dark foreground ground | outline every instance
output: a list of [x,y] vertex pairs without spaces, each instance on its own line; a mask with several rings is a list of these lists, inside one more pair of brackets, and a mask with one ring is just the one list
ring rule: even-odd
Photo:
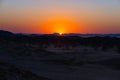
[[96,37],[84,38],[73,36],[69,37],[61,36],[53,36],[49,35],[45,36],[22,36],[24,35],[15,36],[11,35],[13,36],[6,37],[4,36],[0,37],[0,80],[120,80],[120,42],[119,44],[120,39],[118,38],[112,37],[114,38],[108,37]]

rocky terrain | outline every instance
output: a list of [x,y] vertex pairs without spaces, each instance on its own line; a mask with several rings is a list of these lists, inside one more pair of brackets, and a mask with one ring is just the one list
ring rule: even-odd
[[0,80],[52,80],[44,77],[37,76],[36,74],[35,74],[29,71],[24,70],[17,68],[13,65],[7,63],[1,62],[0,63]]
[[8,32],[7,31],[7,35],[10,34],[13,36],[1,36],[0,41],[0,80],[120,80],[120,47],[119,38],[101,37],[81,38],[77,37],[47,36],[36,37],[26,36],[22,35],[16,36]]

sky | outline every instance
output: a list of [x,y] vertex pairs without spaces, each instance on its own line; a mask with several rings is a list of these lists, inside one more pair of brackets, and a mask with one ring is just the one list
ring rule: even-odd
[[0,29],[11,31],[17,33],[46,33],[56,33],[54,32],[63,33],[103,33],[101,34],[108,33],[106,34],[115,33],[120,33],[120,1],[118,0],[0,0]]

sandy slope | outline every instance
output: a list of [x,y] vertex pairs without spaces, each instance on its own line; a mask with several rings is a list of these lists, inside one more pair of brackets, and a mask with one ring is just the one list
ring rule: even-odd
[[[85,64],[77,66],[78,65],[70,65],[54,63],[48,62],[44,62],[44,60],[48,60],[48,61],[52,59],[54,60],[54,59],[56,60],[55,56],[53,57],[54,56],[47,57],[37,58],[37,55],[35,60],[35,55],[33,59],[33,57],[19,58],[11,56],[7,54],[0,54],[0,61],[7,62],[13,64],[22,69],[28,70],[40,76],[48,77],[49,78],[55,80],[120,80],[120,70],[116,69],[109,68],[105,66],[96,64],[85,63]],[[87,57],[89,56],[89,62],[90,60],[94,61],[98,61],[108,59],[114,58],[118,58],[120,56],[119,54],[111,55],[102,54],[98,56],[99,55],[93,54],[92,56],[91,54],[92,58],[89,54]],[[57,55],[56,57],[58,57]],[[104,58],[101,58],[102,57]]]

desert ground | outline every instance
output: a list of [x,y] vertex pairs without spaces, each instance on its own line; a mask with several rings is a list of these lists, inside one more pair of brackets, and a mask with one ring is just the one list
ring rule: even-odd
[[[48,38],[46,41],[40,42],[43,40],[27,39],[26,39],[22,37],[19,37],[14,39],[12,37],[11,39],[5,38],[0,39],[0,80],[120,80],[120,52],[119,45],[117,41],[119,42],[119,38],[115,38],[113,41],[114,38],[107,38],[105,41],[109,43],[104,43],[105,42],[102,38],[104,44],[105,45],[99,45],[99,42],[96,44],[93,38],[93,43],[87,42],[80,44],[77,42],[79,44],[72,45],[75,43],[64,43],[64,41],[60,43],[61,40],[56,43],[52,43],[55,41],[48,42],[49,40]],[[86,39],[91,42],[91,39]],[[111,44],[108,42],[112,41],[112,43]],[[95,45],[91,44],[95,43]],[[89,43],[90,45],[86,44]],[[100,40],[102,39],[97,39]]]

